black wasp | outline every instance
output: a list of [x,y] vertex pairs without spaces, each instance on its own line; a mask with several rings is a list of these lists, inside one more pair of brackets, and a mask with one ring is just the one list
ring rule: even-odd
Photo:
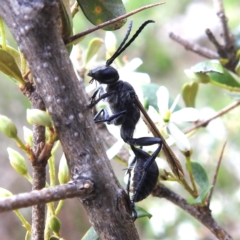
[[[133,135],[136,125],[140,118],[140,110],[135,91],[130,84],[119,79],[118,71],[110,65],[137,37],[147,24],[155,22],[149,19],[148,21],[144,22],[128,42],[126,42],[131,31],[132,25],[132,21],[130,24],[126,36],[112,57],[107,60],[105,66],[98,67],[92,70],[88,74],[88,76],[92,77],[91,83],[95,80],[102,84],[106,84],[107,86],[105,90],[100,86],[94,93],[91,98],[91,102],[89,107],[93,107],[100,101],[104,99],[108,104],[111,111],[111,115],[105,108],[100,110],[94,117],[95,124],[105,122],[109,124],[119,125],[121,126],[120,133],[123,140],[130,145],[135,155],[135,156],[127,171],[129,175],[129,182],[127,188],[128,195],[129,193],[130,177],[132,168],[134,167],[133,182],[133,195],[131,200],[134,220],[137,216],[136,212],[134,209],[134,203],[146,198],[151,192],[155,186],[157,182],[159,174],[157,165],[155,159],[160,151],[162,146],[162,139],[157,137],[149,137],[133,138]],[[141,149],[144,146],[154,145],[152,144],[160,144],[152,155],[150,155]],[[139,146],[141,148],[136,148],[135,146]],[[97,94],[99,96],[96,100]]]

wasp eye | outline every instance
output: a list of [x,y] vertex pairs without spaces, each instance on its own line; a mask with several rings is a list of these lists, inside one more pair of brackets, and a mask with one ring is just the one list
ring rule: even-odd
[[104,67],[99,67],[92,70],[88,73],[88,77],[89,76],[93,78],[100,83],[107,84],[111,84],[116,83],[119,79],[119,75],[116,69],[110,66],[102,66]]

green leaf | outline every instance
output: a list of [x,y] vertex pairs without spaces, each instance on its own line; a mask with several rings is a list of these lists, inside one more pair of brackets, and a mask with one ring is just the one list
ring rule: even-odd
[[96,232],[93,227],[90,227],[89,229],[82,238],[81,240],[98,240],[99,238],[98,234]]
[[208,61],[201,62],[191,67],[191,70],[195,73],[208,73],[212,72],[221,73],[219,74],[223,73],[223,68],[221,64],[220,65],[219,61],[213,60],[206,60]]
[[207,174],[203,167],[198,163],[196,162],[191,162],[192,172],[195,180],[200,187],[201,189],[205,189],[208,185],[209,187],[209,182]]
[[72,29],[73,25],[71,13],[70,9],[70,5],[69,0],[61,0],[60,3],[60,15],[62,23],[61,26],[62,36],[64,40],[72,35]]
[[[6,51],[12,56],[17,64],[19,69],[21,69],[21,59],[20,52],[8,45],[6,47]],[[2,44],[0,44],[0,49],[2,49]]]
[[235,88],[236,92],[238,88],[240,92],[240,82],[239,84],[240,78],[236,75],[234,74],[229,72],[228,70],[224,69],[223,70],[223,74],[215,73],[217,72],[208,73],[208,75],[211,79],[211,83],[220,87],[229,89],[230,90],[234,91]]
[[195,101],[198,90],[198,83],[194,81],[192,81],[192,82],[184,84],[183,88],[182,89],[182,96],[185,103],[186,107],[195,107]]
[[145,106],[147,110],[149,106],[150,106],[154,107],[158,112],[158,108],[157,101],[158,100],[156,94],[160,86],[156,84],[145,84],[141,86],[143,93],[144,98],[146,101],[146,102]]
[[205,187],[201,192],[199,196],[195,199],[188,201],[191,205],[199,205],[204,204],[205,201],[207,197],[209,192],[213,187],[213,185],[209,185]]
[[103,40],[99,38],[95,38],[91,40],[88,46],[84,61],[86,66],[86,64],[87,64],[98,51],[102,45],[103,44]]
[[[125,8],[121,0],[103,0],[105,1],[94,0],[88,1],[90,0],[77,0],[78,3],[87,19],[94,25],[98,25],[102,23],[118,17],[122,15],[126,14]],[[105,30],[112,31],[120,28],[125,24],[126,20],[125,19],[115,23],[103,28]]]
[[148,217],[149,219],[153,216],[151,214],[146,211],[146,210],[136,205],[135,204],[135,209],[137,213],[137,218]]
[[[65,40],[71,36],[72,36],[73,32],[73,25],[71,13],[70,9],[70,5],[69,0],[61,0],[60,3],[60,11],[61,23],[60,27],[63,40]],[[66,46],[69,54],[71,53],[72,47],[74,45],[70,44]]]
[[238,63],[236,67],[235,66],[235,71],[237,75],[240,75],[240,61],[238,61]]
[[0,49],[0,71],[1,71],[5,74],[12,78],[16,79],[21,85],[25,85],[25,83],[22,77],[22,75],[17,65],[13,56],[4,50],[2,49]]
[[203,83],[207,83],[209,82],[216,86],[217,86],[230,91],[240,92],[240,77],[233,73],[227,70],[221,65],[219,61],[213,60],[209,60],[207,61],[198,63],[189,69],[185,70],[185,72],[191,79],[196,80]]
[[222,74],[223,72],[223,68],[219,61],[213,60],[209,60],[202,62],[198,63],[190,68],[185,70],[186,75],[192,79],[193,80],[203,83],[208,83],[210,80],[209,75],[206,73],[215,73]]
[[[156,95],[157,92],[160,87],[159,85],[150,83],[151,84],[144,84],[141,86],[142,92],[143,90],[143,95],[145,102],[144,106],[147,110],[149,106],[155,107],[154,108],[158,111],[159,111],[158,106],[158,99]],[[172,97],[169,97],[169,110],[171,106],[173,104],[174,100]],[[182,108],[177,104],[174,110],[174,112],[179,110]]]
[[52,236],[50,236],[49,240],[60,240],[60,238],[59,238],[54,235]]

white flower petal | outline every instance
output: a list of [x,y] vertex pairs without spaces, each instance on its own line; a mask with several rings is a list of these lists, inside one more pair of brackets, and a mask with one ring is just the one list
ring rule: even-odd
[[191,151],[191,147],[188,139],[185,134],[181,131],[180,130],[176,125],[170,122],[168,125],[168,128],[172,137],[175,139],[177,147],[178,147],[180,151],[186,152],[187,151]]
[[116,50],[116,48],[117,42],[116,37],[114,33],[109,31],[106,31],[105,38],[105,40],[104,40],[107,51],[111,56]]
[[162,124],[162,119],[154,107],[150,106],[149,107],[147,112],[151,119],[154,123],[158,123],[161,122]]
[[[111,124],[105,124],[105,125],[110,133],[112,135],[118,140],[122,139],[120,135],[120,126],[118,126]],[[109,110],[109,114],[111,114],[110,112]]]
[[146,84],[151,82],[150,76],[148,74],[144,73],[129,71],[127,71],[123,68],[119,69],[118,68],[118,72],[121,80],[129,82],[129,83],[135,87],[135,85],[139,85]]
[[180,94],[178,94],[173,103],[170,109],[171,112],[173,112],[179,100],[180,96]]
[[166,140],[166,144],[167,142],[168,146],[173,146],[175,144],[175,140],[170,134]]
[[[216,139],[223,141],[226,139],[227,135],[226,128],[221,118],[216,118],[218,119],[215,119],[208,124],[206,128],[207,130],[211,135],[213,137]],[[208,116],[212,116],[216,114],[216,111],[211,108],[207,107],[201,109],[201,116],[202,120],[207,119],[210,117]]]
[[167,88],[163,86],[161,86],[158,90],[156,94],[158,99],[158,107],[161,115],[164,116],[166,112],[168,109],[169,96],[169,92]]
[[97,89],[96,86],[95,82],[94,84],[90,84],[85,87],[85,91],[88,93],[90,93]]
[[123,68],[124,71],[131,71],[131,72],[136,70],[141,64],[142,66],[143,61],[139,58],[135,58],[133,59],[126,64]]
[[117,141],[111,148],[106,151],[107,155],[109,160],[113,159],[118,153],[124,144],[124,141],[121,139]]
[[147,125],[146,125],[142,119],[141,117],[137,124],[134,132],[134,138],[137,138],[150,136],[149,133]]
[[180,110],[172,113],[171,117],[171,121],[175,122],[179,122],[183,121],[188,122],[193,122],[199,120],[199,111],[197,109],[193,108],[184,108]]

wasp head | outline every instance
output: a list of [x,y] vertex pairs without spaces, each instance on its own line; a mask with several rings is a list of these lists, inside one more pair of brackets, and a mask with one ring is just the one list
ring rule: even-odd
[[102,67],[98,67],[92,70],[88,73],[88,76],[92,77],[92,81],[91,79],[90,83],[94,80],[98,81],[101,84],[112,84],[116,83],[119,79],[119,75],[116,69],[110,66],[100,66]]

